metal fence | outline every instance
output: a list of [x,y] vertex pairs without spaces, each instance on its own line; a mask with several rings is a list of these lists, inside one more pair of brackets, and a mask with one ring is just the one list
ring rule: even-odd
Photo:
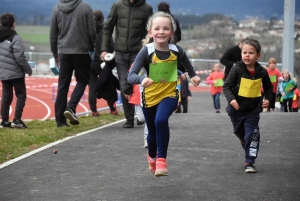
[[[52,53],[31,52],[25,52],[26,58],[27,56],[28,61],[35,62],[35,66],[33,69],[33,75],[38,76],[54,76],[53,72],[50,69],[49,63],[49,59],[52,58]],[[220,60],[204,59],[190,59],[191,62],[194,67],[197,74],[201,77],[210,73],[214,63],[218,63],[219,61]],[[277,63],[277,67],[281,70],[281,63]],[[260,62],[261,65],[267,65],[267,62]],[[113,72],[116,73],[116,71]]]

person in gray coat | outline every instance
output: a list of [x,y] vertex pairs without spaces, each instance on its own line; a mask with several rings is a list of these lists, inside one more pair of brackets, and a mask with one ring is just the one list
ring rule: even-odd
[[[21,38],[17,34],[15,30],[15,20],[13,15],[9,13],[4,13],[0,18],[0,24],[1,22],[0,31],[0,79],[2,83],[2,93],[1,110],[1,114],[2,118],[1,127],[28,128],[21,119],[27,96],[26,92],[25,79],[25,72],[31,77],[32,70],[24,54],[24,50]],[[9,120],[9,111],[13,98],[13,91],[14,89],[17,99],[14,117],[12,124]]]
[[[86,87],[89,83],[91,66],[92,61],[89,53],[94,51],[94,45],[96,37],[96,32],[94,24],[94,18],[92,9],[89,4],[86,3],[81,0],[60,0],[60,2],[54,6],[52,13],[50,28],[50,40],[51,50],[57,64],[60,63],[59,68],[58,90],[55,105],[55,116],[57,127],[68,127],[66,120],[69,119],[71,125],[78,125],[79,121],[75,114],[76,114],[76,108],[84,92]],[[67,97],[71,80],[72,78],[73,72],[74,70],[77,83],[68,103],[67,101]]]

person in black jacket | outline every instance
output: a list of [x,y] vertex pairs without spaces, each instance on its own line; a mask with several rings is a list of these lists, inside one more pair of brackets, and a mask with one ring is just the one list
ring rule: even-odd
[[182,113],[188,113],[188,101],[190,101],[192,96],[191,92],[189,88],[188,79],[187,77],[184,73],[179,77],[180,81],[180,103],[179,101],[177,109],[175,113],[181,113],[181,105],[183,109]]
[[118,0],[113,4],[110,12],[104,25],[103,30],[101,49],[102,52],[100,56],[101,60],[104,61],[105,55],[110,52],[108,48],[110,39],[115,29],[115,58],[118,76],[122,93],[121,94],[123,106],[125,117],[127,121],[123,126],[125,128],[134,128],[134,108],[128,101],[124,94],[125,80],[127,76],[128,71],[136,56],[142,47],[142,40],[147,34],[146,25],[149,17],[153,14],[153,10],[151,6],[145,2],[147,0]]
[[[227,108],[227,112],[233,125],[233,132],[239,139],[245,152],[245,173],[252,173],[256,172],[254,165],[259,150],[260,134],[259,130],[260,108],[260,103],[262,107],[267,108],[273,97],[273,87],[268,74],[267,70],[258,63],[257,60],[260,56],[261,46],[257,40],[247,39],[242,46],[242,61],[236,63],[232,68],[223,86],[223,92],[229,104]],[[262,103],[261,102],[261,86],[263,86],[265,99]]]
[[166,2],[161,2],[158,4],[157,11],[167,12],[166,13],[170,14],[173,18],[176,24],[176,30],[174,34],[174,43],[177,43],[181,41],[181,30],[179,21],[175,18],[174,17],[171,13],[170,8],[170,4]]
[[[95,117],[99,116],[99,114],[97,110],[97,96],[95,88],[98,77],[98,75],[102,72],[102,68],[100,66],[101,61],[100,58],[100,53],[102,37],[102,31],[104,18],[103,14],[100,10],[96,10],[92,13],[94,13],[95,23],[95,28],[97,33],[96,38],[95,53],[90,74],[89,89],[89,93],[88,100],[90,108],[92,112],[92,114],[91,115]],[[112,91],[109,93],[113,95],[101,96],[98,95],[98,98],[105,98],[110,109],[110,113],[113,114],[118,115],[118,111],[116,109],[116,105],[114,99],[115,98],[106,98],[113,96],[117,97],[116,87],[113,87],[113,90],[111,90],[110,87],[105,87],[110,89],[105,91]],[[111,37],[109,48],[109,52],[114,52],[114,43],[112,38]],[[111,67],[109,68],[114,68],[115,66]],[[108,70],[111,71],[111,69]],[[105,85],[105,83],[102,84]]]
[[[179,21],[175,18],[174,17],[171,12],[170,9],[170,4],[166,2],[160,2],[157,7],[157,11],[160,11],[170,14],[173,18],[175,22],[176,26],[176,30],[175,31],[174,36],[171,42],[175,44],[176,44],[181,41],[181,29]],[[185,68],[179,63],[178,62],[178,67],[177,67],[180,71],[185,72]]]
[[243,42],[248,38],[244,39],[243,39],[236,45],[227,50],[224,54],[220,59],[220,64],[221,62],[224,66],[225,64],[224,79],[225,81],[232,67],[236,62],[241,61],[241,49]]

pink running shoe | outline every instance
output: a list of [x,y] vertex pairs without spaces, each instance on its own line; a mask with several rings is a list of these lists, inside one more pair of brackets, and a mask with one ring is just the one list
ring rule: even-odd
[[153,160],[147,153],[148,164],[149,162],[149,168],[150,172],[154,175],[156,168],[156,160]]
[[165,158],[158,158],[156,161],[156,168],[155,173],[154,175],[158,177],[161,176],[168,176],[167,167],[167,163]]

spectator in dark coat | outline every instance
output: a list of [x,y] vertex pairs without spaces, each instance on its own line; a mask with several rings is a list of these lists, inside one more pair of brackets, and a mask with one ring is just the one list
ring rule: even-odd
[[115,29],[115,57],[118,76],[120,84],[122,100],[125,117],[127,121],[123,126],[125,128],[134,128],[134,108],[128,101],[123,92],[128,71],[136,56],[142,47],[142,41],[147,34],[146,26],[149,17],[153,14],[153,10],[150,5],[146,3],[146,0],[117,0],[112,6],[109,14],[103,28],[103,33],[102,37],[101,50],[102,52],[100,56],[101,60],[104,61],[105,55],[110,52],[108,48],[111,36]]
[[180,77],[180,103],[179,101],[177,109],[175,113],[181,113],[181,105],[183,109],[182,113],[188,113],[188,101],[190,101],[192,96],[191,92],[189,88],[189,82],[185,74],[182,74]]
[[[170,41],[175,44],[181,41],[181,29],[179,21],[173,16],[170,10],[170,4],[166,2],[161,2],[158,4],[157,11],[161,11],[169,14],[172,16],[175,22],[176,26],[176,28],[173,39],[174,39],[174,41]],[[185,68],[179,63],[178,62],[178,67],[177,67],[180,71],[185,72]]]
[[[116,87],[111,88],[109,87],[104,87],[108,84],[106,82],[108,77],[104,75],[108,73],[113,76],[111,71],[116,66],[114,66],[107,72],[102,73],[102,69],[100,65],[102,61],[100,60],[102,35],[102,31],[104,19],[103,13],[99,10],[95,10],[94,13],[95,23],[95,27],[97,34],[96,38],[95,53],[90,75],[89,88],[89,97],[88,99],[90,108],[92,112],[92,116],[96,117],[100,115],[97,110],[97,97],[98,99],[102,98],[106,100],[108,105],[110,109],[110,114],[118,114],[116,107],[115,101],[116,101],[114,97],[117,97]],[[109,52],[114,52],[114,43],[112,37],[109,46]],[[97,90],[96,89],[96,82],[100,82],[100,83]],[[119,84],[118,79],[114,77],[114,81]],[[101,81],[97,81],[97,79],[101,79]],[[96,94],[96,90],[99,92]]]
[[174,41],[175,39],[174,43],[177,43],[181,41],[181,29],[179,21],[173,16],[170,10],[170,4],[166,2],[161,2],[158,4],[157,11],[160,11],[168,13],[172,16],[176,24],[176,29],[174,35]]
[[248,38],[241,40],[238,44],[234,46],[227,50],[224,54],[220,59],[220,64],[221,62],[224,66],[225,65],[224,79],[225,81],[232,67],[236,62],[241,61],[241,49],[243,42]]

